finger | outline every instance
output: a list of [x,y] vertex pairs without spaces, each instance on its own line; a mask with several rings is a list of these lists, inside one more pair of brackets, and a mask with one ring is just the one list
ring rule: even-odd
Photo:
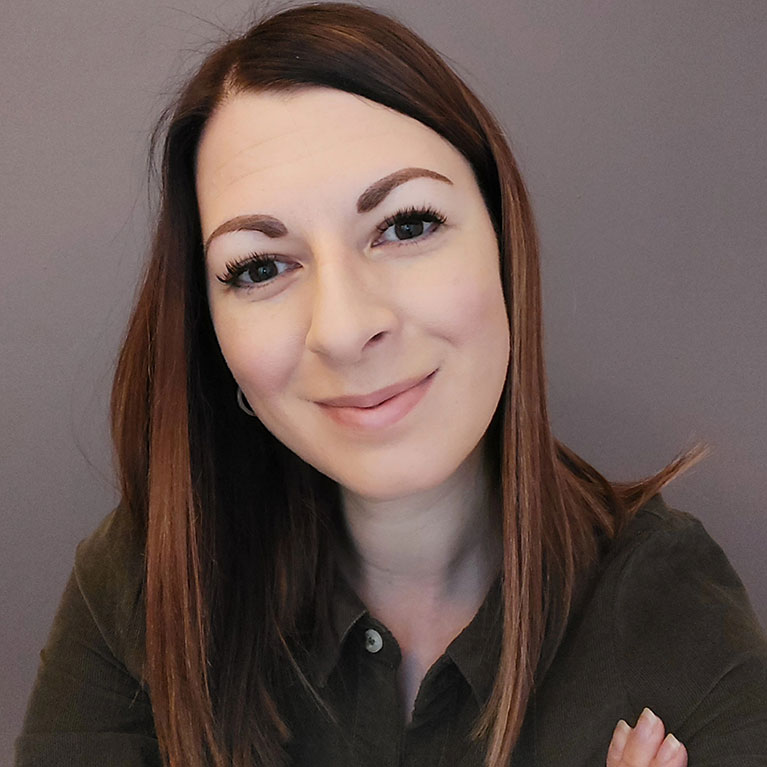
[[662,722],[649,708],[645,708],[639,718],[635,727],[628,738],[621,758],[620,767],[654,767],[654,759],[664,737],[665,728]]
[[625,721],[621,719],[616,726],[607,753],[606,767],[620,767],[622,757],[626,743],[632,729]]
[[655,758],[654,766],[659,767],[686,767],[687,763],[687,753],[685,747],[677,740],[673,734],[669,733],[664,740]]

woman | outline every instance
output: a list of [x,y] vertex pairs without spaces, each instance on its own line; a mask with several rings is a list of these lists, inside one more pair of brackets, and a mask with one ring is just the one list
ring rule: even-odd
[[81,547],[46,649],[17,749],[17,764],[324,765],[686,765],[767,763],[767,643],[730,563],[693,517],[667,508],[657,492],[704,452],[694,448],[654,476],[631,485],[611,483],[551,435],[546,408],[536,236],[528,198],[502,131],[476,97],[424,42],[391,18],[357,6],[331,3],[294,8],[267,18],[208,57],[166,114],[160,204],[150,262],[115,374],[111,418],[124,500]]

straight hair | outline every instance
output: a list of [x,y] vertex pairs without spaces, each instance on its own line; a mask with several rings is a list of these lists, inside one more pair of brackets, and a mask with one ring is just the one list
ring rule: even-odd
[[288,763],[285,746],[290,736],[280,692],[297,681],[324,706],[302,670],[317,636],[329,626],[334,566],[331,544],[342,528],[338,485],[287,449],[255,418],[249,418],[236,407],[236,385],[217,344],[207,302],[201,229],[195,190],[195,158],[202,131],[211,115],[225,100],[241,92],[289,92],[308,87],[328,87],[363,96],[422,122],[452,144],[470,163],[495,228],[511,338],[509,367],[503,392],[488,430],[488,457],[500,495],[503,540],[502,589],[502,651],[492,694],[471,735],[486,740],[486,767],[506,766],[517,741],[538,670],[545,668],[562,637],[570,615],[603,552],[639,508],[673,478],[705,456],[706,446],[697,443],[651,477],[630,483],[611,482],[552,435],[547,412],[538,241],[527,191],[500,125],[456,73],[418,36],[391,16],[359,5],[330,2],[299,6],[268,15],[209,55],[160,118],[152,135],[150,158],[161,148],[160,191],[148,264],[117,364],[111,400],[111,424],[123,502],[145,538],[146,679],[162,758],[171,767],[274,767]]

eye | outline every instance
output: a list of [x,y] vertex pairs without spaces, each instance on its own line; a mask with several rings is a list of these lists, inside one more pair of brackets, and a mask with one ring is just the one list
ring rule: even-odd
[[391,230],[392,238],[386,237],[378,241],[404,243],[409,240],[421,240],[428,236],[438,229],[446,220],[445,216],[430,207],[420,208],[413,207],[399,211],[386,219],[376,228],[384,236]]
[[[405,244],[409,241],[420,241],[431,235],[446,222],[445,216],[428,206],[423,207],[412,207],[397,212],[383,221],[376,229],[383,235],[373,245],[389,242]],[[252,253],[239,260],[228,262],[225,266],[225,274],[216,276],[217,280],[227,286],[248,291],[265,287],[272,283],[278,277],[290,268],[280,271],[278,265],[290,267],[287,263],[267,254]],[[390,231],[394,238],[385,237]]]
[[217,276],[217,280],[226,285],[249,290],[263,287],[284,272],[280,272],[277,268],[278,264],[288,265],[269,255],[258,253],[253,253],[238,261],[226,263],[226,273],[222,276]]

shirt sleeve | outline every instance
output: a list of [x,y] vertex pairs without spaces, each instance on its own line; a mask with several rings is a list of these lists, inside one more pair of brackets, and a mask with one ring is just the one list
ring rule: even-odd
[[636,715],[648,705],[687,748],[690,767],[767,767],[767,642],[742,583],[722,550],[695,517],[672,509],[662,525],[641,538],[624,566],[615,603],[614,650],[627,696]]
[[135,563],[122,561],[125,540],[115,548],[115,535],[119,534],[113,512],[93,535],[80,544],[73,569],[62,596],[48,639],[40,655],[40,663],[21,732],[15,743],[15,767],[160,767],[161,763],[148,693],[137,676],[126,664],[130,656],[124,649],[135,641],[129,621],[117,622],[121,616],[134,614],[136,585],[128,575],[136,570]]

